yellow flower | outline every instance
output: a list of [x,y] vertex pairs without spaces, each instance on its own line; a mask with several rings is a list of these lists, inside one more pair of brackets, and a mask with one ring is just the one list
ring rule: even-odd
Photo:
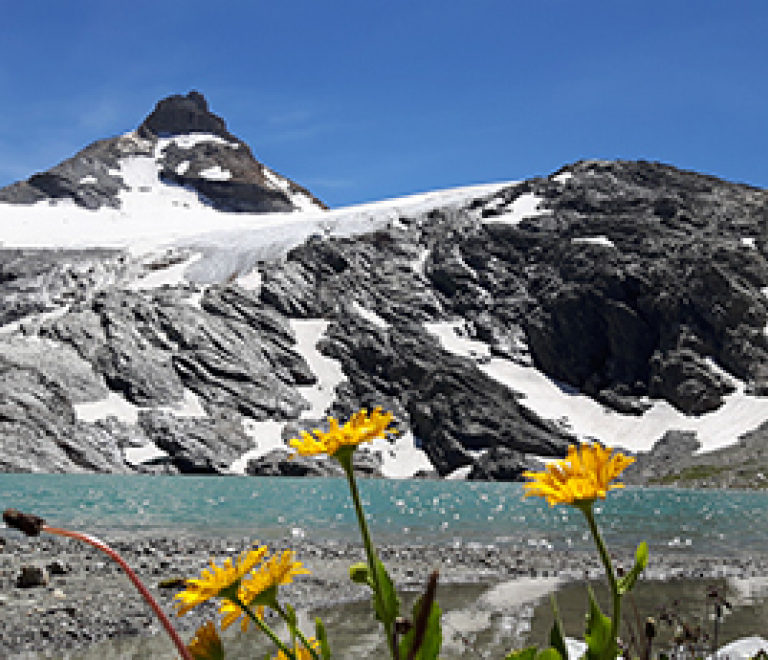
[[623,488],[622,484],[609,483],[621,474],[635,459],[617,452],[613,454],[614,450],[597,445],[583,444],[578,451],[574,446],[569,447],[568,458],[551,462],[547,467],[545,472],[526,472],[523,476],[533,480],[523,485],[527,496],[537,496],[545,498],[550,505],[563,503],[568,504],[590,503],[599,497],[604,499],[608,489]]
[[223,647],[215,626],[210,620],[197,630],[195,638],[188,644],[188,649],[194,660],[224,660],[224,654]]
[[[259,619],[263,618],[264,606],[273,606],[277,604],[277,587],[284,584],[289,584],[295,576],[310,573],[300,562],[294,561],[294,551],[286,550],[281,555],[275,554],[244,578],[238,592],[238,597],[243,604],[248,607],[256,606],[255,614]],[[224,615],[221,623],[222,629],[226,629],[240,617],[243,612],[239,605],[229,600],[222,603],[220,607],[220,613]],[[243,631],[247,630],[249,619],[246,615],[243,619],[241,626]]]
[[243,577],[263,558],[267,551],[267,547],[263,546],[243,553],[233,562],[231,558],[226,559],[222,567],[218,567],[211,558],[210,562],[211,570],[204,569],[200,578],[187,580],[187,589],[175,596],[182,603],[177,603],[179,617],[199,605],[218,596],[225,590],[239,584]]
[[[312,660],[312,653],[297,640],[293,650],[296,658],[296,660]],[[319,650],[319,643],[314,638],[310,638],[307,640],[315,651]],[[282,650],[279,650],[277,655],[272,660],[288,660],[288,658]]]
[[350,420],[340,427],[338,421],[333,418],[329,418],[330,429],[327,433],[314,428],[314,436],[306,431],[302,432],[301,439],[295,438],[289,441],[290,446],[297,450],[299,455],[307,456],[325,453],[332,457],[341,449],[347,447],[355,447],[363,442],[370,441],[376,438],[386,438],[388,434],[397,432],[387,428],[394,418],[391,412],[383,413],[378,406],[369,416],[365,408],[354,414]]

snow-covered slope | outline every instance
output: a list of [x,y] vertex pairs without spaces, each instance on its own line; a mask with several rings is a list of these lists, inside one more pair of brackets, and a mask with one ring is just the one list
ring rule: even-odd
[[[84,209],[70,200],[42,201],[32,205],[0,204],[0,247],[19,248],[80,249],[94,247],[124,249],[136,257],[165,254],[169,251],[187,254],[190,278],[205,283],[247,276],[256,262],[277,258],[311,236],[347,236],[371,232],[397,222],[401,215],[416,215],[434,208],[459,206],[509,185],[505,183],[486,184],[419,194],[332,210],[323,210],[313,206],[298,211],[279,213],[239,213],[219,211],[202,201],[197,193],[159,181],[157,159],[148,157],[132,157],[123,163],[120,171],[129,188],[119,192],[120,208]],[[178,282],[178,269],[167,273],[169,280],[155,277],[156,285]],[[195,136],[199,145],[204,136]]]

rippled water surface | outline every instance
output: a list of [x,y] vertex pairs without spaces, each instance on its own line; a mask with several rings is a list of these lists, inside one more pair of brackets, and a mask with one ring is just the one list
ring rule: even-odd
[[[120,476],[116,475],[10,475],[0,475],[0,506],[36,513],[52,523],[94,532],[121,531],[161,532],[170,529],[193,532],[241,534],[264,540],[289,535],[310,539],[357,540],[354,515],[345,480],[333,479]],[[538,498],[523,499],[521,484],[438,481],[361,480],[360,487],[374,537],[379,543],[436,542],[520,543],[543,548],[592,548],[580,513],[566,506],[549,507]],[[607,500],[597,506],[599,521],[612,547],[634,547],[639,539],[646,539],[651,548],[723,555],[763,553],[768,546],[768,494],[761,492],[703,491],[656,488],[629,488],[611,492]]]

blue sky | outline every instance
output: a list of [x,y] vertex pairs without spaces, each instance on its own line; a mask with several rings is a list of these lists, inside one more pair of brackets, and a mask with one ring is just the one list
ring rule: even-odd
[[504,0],[340,0],[144,1],[38,0],[5,4],[0,29],[0,187],[54,165],[93,140],[133,130],[161,97],[198,88],[261,162],[305,185],[333,207],[440,188],[545,175],[572,161],[594,157],[656,160],[766,188],[768,180],[768,1],[748,1]]

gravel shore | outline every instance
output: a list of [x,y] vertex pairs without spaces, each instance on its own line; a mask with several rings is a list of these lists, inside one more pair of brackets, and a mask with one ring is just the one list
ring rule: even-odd
[[[25,538],[8,532],[0,541],[0,658],[89,657],[83,649],[98,649],[103,641],[112,639],[112,650],[100,657],[174,657],[159,651],[116,651],[125,642],[164,636],[158,622],[118,566],[94,549],[77,542],[56,537]],[[385,546],[378,551],[402,592],[417,592],[433,569],[439,569],[442,588],[457,587],[445,597],[478,598],[478,586],[506,585],[506,595],[524,602],[549,591],[552,585],[598,578],[602,574],[594,553],[562,552],[524,547],[470,544],[449,546]],[[250,547],[252,539],[239,537],[133,536],[124,534],[104,537],[134,568],[168,613],[173,610],[173,598],[180,587],[160,587],[162,581],[176,577],[196,577],[212,556],[218,561]],[[353,544],[286,539],[269,544],[271,549],[293,548],[312,574],[281,590],[282,599],[305,613],[333,605],[335,611],[364,602],[367,609],[368,589],[351,583],[347,576],[349,564],[365,559],[361,546]],[[760,581],[768,580],[768,556],[728,558],[653,553],[645,578],[667,581],[674,578],[744,578]],[[216,616],[213,605],[198,608],[182,618],[174,618],[185,639],[205,620]],[[15,585],[22,566],[44,567],[49,575],[47,585],[23,588]],[[632,556],[618,556],[616,561],[630,567]]]

